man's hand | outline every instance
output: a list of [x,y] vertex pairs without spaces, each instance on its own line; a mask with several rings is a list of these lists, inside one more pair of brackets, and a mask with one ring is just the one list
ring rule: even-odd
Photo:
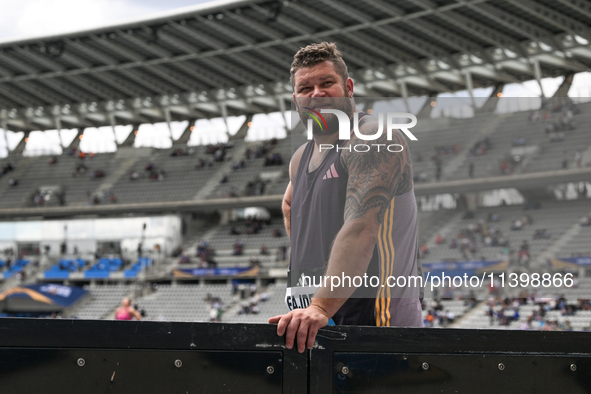
[[303,353],[306,348],[310,349],[314,346],[315,338],[319,329],[327,325],[329,321],[329,316],[327,312],[317,305],[312,304],[304,309],[296,309],[284,315],[279,315],[268,319],[268,323],[278,323],[277,330],[278,337],[286,334],[286,347],[290,350],[293,346],[297,334],[298,352]]

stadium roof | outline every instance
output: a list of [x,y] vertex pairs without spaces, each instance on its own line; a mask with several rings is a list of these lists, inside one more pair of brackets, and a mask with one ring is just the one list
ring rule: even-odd
[[33,130],[138,123],[150,123],[191,118],[207,118],[239,114],[271,112],[288,107],[291,93],[288,70],[294,53],[310,42],[333,41],[338,43],[356,83],[356,94],[375,97],[432,94],[527,80],[589,70],[591,63],[591,2],[575,0],[358,0],[252,1],[216,1],[147,19],[86,31],[0,43],[0,127],[16,130]]

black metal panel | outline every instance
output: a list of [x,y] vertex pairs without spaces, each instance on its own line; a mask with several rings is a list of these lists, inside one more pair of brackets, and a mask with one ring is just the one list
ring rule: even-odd
[[[284,339],[276,335],[276,326],[244,324],[98,321],[55,319],[24,319],[0,318],[0,393],[36,393],[55,392],[64,394],[102,392],[151,393],[196,392],[219,393],[226,392],[253,393],[278,392],[299,394],[307,391],[308,355],[284,348]],[[86,378],[99,385],[96,391],[77,388],[84,384]],[[83,367],[77,367],[78,357],[86,360]],[[179,369],[173,364],[178,359],[183,363]],[[206,376],[209,383],[206,390],[202,383]],[[44,390],[35,390],[37,384],[44,384]],[[114,385],[108,385],[115,371]],[[163,385],[170,385],[167,390],[159,390]],[[273,374],[266,370],[269,366],[273,368]]]
[[384,328],[346,326],[325,328],[319,331],[314,349],[302,354],[284,347],[284,338],[277,337],[275,325],[201,323],[133,322],[38,319],[0,319],[0,393],[133,393],[137,392],[156,393],[234,392],[243,393],[385,393],[392,392],[415,393],[449,392],[470,393],[557,392],[582,393],[591,391],[591,332],[548,332],[481,330]]
[[136,350],[29,349],[0,349],[0,392],[5,393],[86,393],[221,393],[282,393],[282,377],[283,379],[281,352],[277,351],[262,352],[248,351],[162,351]]
[[474,393],[477,387],[478,393],[541,393],[552,392],[587,393],[591,392],[591,359],[587,357],[554,356],[466,355],[425,355],[358,353],[334,353],[333,393],[361,393],[368,394],[397,392],[402,393]]
[[[326,328],[319,332],[317,346],[311,350],[310,361],[310,393],[431,393],[435,392],[482,393],[552,393],[556,392],[583,393],[591,391],[591,332],[555,332],[496,330],[424,329],[360,327],[349,327]],[[429,364],[424,370],[423,363]]]

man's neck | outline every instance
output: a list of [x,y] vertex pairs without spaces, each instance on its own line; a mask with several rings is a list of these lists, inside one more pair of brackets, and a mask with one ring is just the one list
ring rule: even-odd
[[325,144],[333,144],[336,140],[337,142],[339,134],[340,133],[336,132],[335,133],[328,135],[314,135],[314,141],[316,149],[319,149],[320,145]]

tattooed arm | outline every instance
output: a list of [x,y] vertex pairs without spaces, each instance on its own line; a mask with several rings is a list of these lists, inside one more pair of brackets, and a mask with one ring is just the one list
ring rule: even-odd
[[[395,130],[392,141],[387,141],[386,136],[374,141],[364,141],[355,137],[350,140],[350,144],[384,144],[378,152],[376,147],[365,153],[344,150],[341,154],[341,160],[349,175],[347,189],[344,218],[344,224],[334,241],[325,275],[341,277],[342,274],[350,276],[363,276],[367,271],[377,240],[379,228],[387,208],[394,196],[412,190],[412,169],[407,144],[401,132]],[[317,333],[340,308],[356,289],[347,287],[339,287],[331,291],[330,287],[323,287],[317,291],[308,308],[294,310],[287,314],[268,319],[272,323],[278,323],[278,334],[286,333],[286,347],[291,348],[297,336],[298,351],[303,352],[305,347],[312,348]],[[378,123],[365,121],[360,128],[361,133],[374,134]],[[400,144],[405,148],[401,153],[388,152],[385,147],[391,144]]]
[[[349,145],[365,144],[372,148],[367,152],[341,151],[341,161],[349,175],[348,179],[343,226],[335,238],[328,263],[326,276],[341,276],[343,273],[352,277],[356,275],[362,276],[366,272],[377,241],[379,228],[384,219],[384,214],[395,196],[406,193],[412,189],[412,165],[406,140],[400,131],[394,130],[391,142],[388,141],[385,131],[379,139],[372,141],[364,141],[353,135]],[[320,288],[312,303],[322,307],[330,316],[334,315],[355,289],[343,287],[331,292],[329,288]],[[374,134],[378,126],[374,118],[370,118],[359,127],[362,134]],[[404,148],[401,152],[396,153],[388,151],[386,147],[396,143]],[[392,150],[400,150],[400,147],[393,147]]]

